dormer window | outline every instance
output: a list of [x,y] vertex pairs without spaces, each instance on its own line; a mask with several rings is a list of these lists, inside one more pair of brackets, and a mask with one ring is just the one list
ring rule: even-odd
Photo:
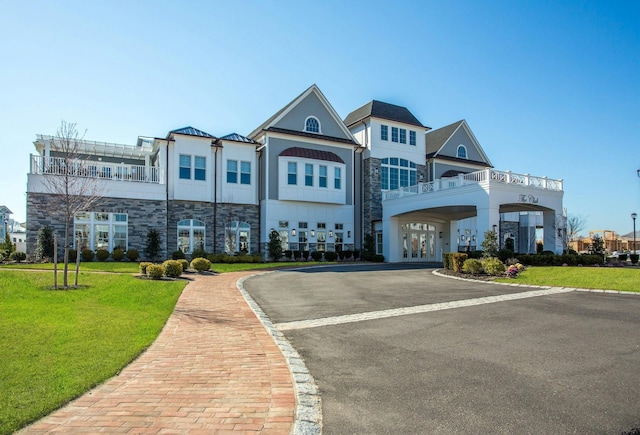
[[458,158],[467,159],[467,150],[465,146],[463,145],[459,145],[457,149],[457,156]]
[[310,116],[305,121],[305,130],[306,132],[315,133],[320,133],[320,123],[316,117]]

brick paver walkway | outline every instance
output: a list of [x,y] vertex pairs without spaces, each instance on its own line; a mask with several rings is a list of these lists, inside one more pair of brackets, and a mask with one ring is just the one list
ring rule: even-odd
[[287,363],[281,352],[236,288],[236,280],[252,272],[240,272],[211,276],[196,276],[186,287],[160,336],[147,351],[118,375],[64,407],[23,430],[22,434],[63,433],[94,433],[201,434],[244,433],[289,434],[293,427],[295,404],[294,388]]

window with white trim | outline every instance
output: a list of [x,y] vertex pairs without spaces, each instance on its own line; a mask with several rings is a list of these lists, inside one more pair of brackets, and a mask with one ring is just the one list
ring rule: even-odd
[[250,234],[250,224],[238,221],[233,221],[225,226],[225,252],[228,254],[234,254],[238,252],[247,253],[249,252]]
[[406,144],[406,129],[401,129],[403,128],[399,129],[399,142],[405,144]]
[[313,186],[313,164],[305,164],[305,186]]
[[465,146],[463,145],[459,145],[457,149],[457,157],[460,158],[467,159],[467,150]]
[[409,144],[413,146],[416,146],[416,131],[409,131]]
[[392,127],[392,131],[391,138],[392,142],[398,142],[398,128],[396,127]]
[[251,183],[251,162],[245,161],[241,161],[241,166],[240,183],[246,185],[250,185]]
[[74,236],[73,246],[78,250],[89,249],[96,251],[100,249],[104,249],[110,252],[116,249],[120,249],[126,252],[128,245],[128,215],[124,213],[90,212],[78,212],[74,218]]
[[382,190],[395,190],[401,187],[407,187],[417,184],[417,167],[415,163],[405,159],[395,158],[386,158],[381,160],[381,176]]
[[338,167],[334,168],[334,188],[339,190],[340,188],[341,190],[341,168],[336,168]]
[[200,156],[194,156],[194,180],[205,181],[206,179],[206,157]]
[[287,169],[288,167],[288,185],[297,185],[297,163],[295,162],[288,162]]
[[227,160],[227,183],[231,183],[236,184],[238,181],[238,164],[237,160]]
[[179,179],[191,179],[191,155],[180,154],[179,159]]
[[192,253],[195,249],[204,250],[205,248],[205,232],[206,228],[204,222],[196,219],[186,219],[178,222],[177,227],[178,240],[177,249],[185,253]]
[[381,140],[388,141],[388,126],[386,125],[381,125]]
[[316,117],[310,116],[305,121],[305,130],[306,132],[315,133],[320,133],[320,123],[318,119]]
[[327,166],[321,165],[319,167],[319,187],[324,188],[328,187],[327,186]]

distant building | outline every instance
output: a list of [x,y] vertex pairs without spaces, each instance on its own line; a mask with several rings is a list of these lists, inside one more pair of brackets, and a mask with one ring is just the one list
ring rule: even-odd
[[5,239],[6,239],[6,235],[9,231],[9,225],[10,215],[14,213],[5,206],[0,206],[0,243],[4,243]]

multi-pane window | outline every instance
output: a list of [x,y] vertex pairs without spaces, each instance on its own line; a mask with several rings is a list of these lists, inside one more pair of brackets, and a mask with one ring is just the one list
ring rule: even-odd
[[417,184],[416,169],[416,164],[405,159],[393,158],[386,158],[382,160],[381,169],[381,181],[383,190],[394,190],[400,187],[407,187]]
[[79,250],[88,249],[94,250],[103,249],[107,250],[111,252],[115,249],[127,250],[128,230],[128,215],[124,213],[88,212],[78,212],[74,218],[74,247]]
[[196,156],[194,158],[194,179],[203,181],[206,180],[206,157]]
[[386,125],[381,125],[381,140],[387,141],[388,139],[388,126]]
[[416,131],[409,131],[409,144],[413,146],[416,146]]
[[194,219],[179,220],[177,227],[178,235],[178,242],[177,249],[185,253],[191,253],[194,249],[205,250],[205,223],[202,221]]
[[307,246],[308,240],[308,233],[305,229],[305,231],[299,231],[298,234],[298,242],[299,250],[302,251],[307,251],[308,249],[308,244]]
[[242,161],[241,164],[241,173],[240,180],[241,184],[243,184],[247,185],[251,184],[251,164],[250,162]]
[[304,229],[308,228],[308,223],[306,222],[299,222],[298,225],[299,228],[304,228]]
[[344,224],[340,223],[335,223],[335,229],[338,230],[342,230],[344,228]]
[[326,223],[317,223],[317,228],[320,229],[326,229]]
[[399,142],[402,143],[406,143],[406,129],[399,129]]
[[181,154],[179,157],[179,179],[191,179],[191,155],[185,155]]
[[392,127],[392,131],[391,138],[392,142],[398,142],[399,138],[398,137],[398,128],[396,127]]
[[457,157],[466,159],[467,157],[467,150],[465,146],[463,145],[459,145],[457,149]]
[[305,164],[305,186],[313,186],[313,165],[311,164]]
[[289,231],[287,230],[282,230],[278,232],[279,234],[281,246],[283,251],[288,250],[289,248]]
[[308,117],[305,123],[305,131],[313,133],[319,133],[320,131],[320,124],[317,118],[313,117]]
[[288,185],[297,185],[297,163],[293,162],[288,162]]
[[327,166],[321,165],[319,167],[319,187],[326,188],[327,186]]
[[[326,231],[322,230],[324,231],[317,231],[317,250],[321,252],[325,251],[326,249]],[[320,227],[320,223],[318,227],[319,229]]]
[[235,160],[227,160],[227,183],[237,183],[238,181],[238,162]]
[[250,225],[245,222],[233,221],[225,227],[225,253],[232,254],[239,252],[248,253],[249,251],[250,229]]
[[339,190],[340,188],[341,190],[341,168],[334,168],[334,188]]

